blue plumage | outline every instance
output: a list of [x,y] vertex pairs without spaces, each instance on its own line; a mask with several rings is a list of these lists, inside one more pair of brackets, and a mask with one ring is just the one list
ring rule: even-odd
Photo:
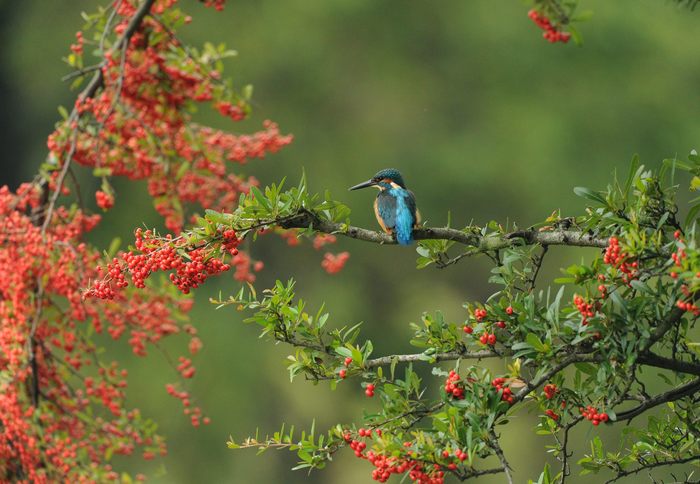
[[413,239],[413,230],[419,222],[419,218],[413,193],[407,189],[400,173],[394,169],[385,169],[377,173],[373,178],[368,181],[352,187],[351,190],[373,186],[380,189],[374,204],[375,214],[380,225],[384,231],[395,236],[398,243],[402,245],[409,245]]

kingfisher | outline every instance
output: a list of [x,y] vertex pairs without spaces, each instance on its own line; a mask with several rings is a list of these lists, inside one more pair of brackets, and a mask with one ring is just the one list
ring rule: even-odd
[[402,176],[398,170],[391,168],[378,171],[370,180],[349,188],[350,191],[368,187],[374,187],[380,190],[374,202],[375,215],[380,226],[386,233],[394,236],[400,245],[409,245],[413,239],[413,229],[417,227],[420,221],[420,215],[417,209],[414,194],[407,189]]

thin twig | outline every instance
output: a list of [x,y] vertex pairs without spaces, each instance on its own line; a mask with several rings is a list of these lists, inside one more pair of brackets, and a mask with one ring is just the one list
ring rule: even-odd
[[685,458],[673,459],[674,460],[658,461],[643,465],[634,469],[626,471],[618,471],[617,476],[614,478],[606,481],[606,484],[610,484],[617,481],[622,478],[631,475],[636,474],[642,471],[663,466],[667,466],[686,463],[700,460],[700,455],[694,455]]
[[489,444],[492,448],[496,454],[500,461],[507,480],[509,484],[513,484],[513,479],[510,466],[500,445],[497,437],[494,430],[490,431],[491,437]]
[[536,285],[536,280],[539,273],[544,260],[544,258],[548,250],[548,245],[543,245],[541,255],[533,257],[533,264],[535,268],[533,274],[528,283],[528,292],[532,292]]

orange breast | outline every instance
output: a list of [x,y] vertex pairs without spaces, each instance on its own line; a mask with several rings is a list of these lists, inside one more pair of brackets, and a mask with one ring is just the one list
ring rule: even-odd
[[375,198],[374,204],[374,208],[375,216],[380,226],[385,233],[391,234],[392,232],[391,230],[386,227],[379,213],[378,206],[378,199]]

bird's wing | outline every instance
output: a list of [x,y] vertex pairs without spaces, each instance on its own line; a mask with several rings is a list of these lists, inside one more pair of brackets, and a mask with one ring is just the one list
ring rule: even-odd
[[413,225],[418,226],[421,221],[421,217],[420,213],[417,208],[415,197],[412,191],[408,190],[407,189],[408,195],[405,199],[409,209],[413,215],[414,221]]
[[395,198],[387,193],[383,191],[379,193],[375,202],[375,214],[380,224],[384,230],[390,230],[394,228],[396,224],[396,208],[397,202]]

